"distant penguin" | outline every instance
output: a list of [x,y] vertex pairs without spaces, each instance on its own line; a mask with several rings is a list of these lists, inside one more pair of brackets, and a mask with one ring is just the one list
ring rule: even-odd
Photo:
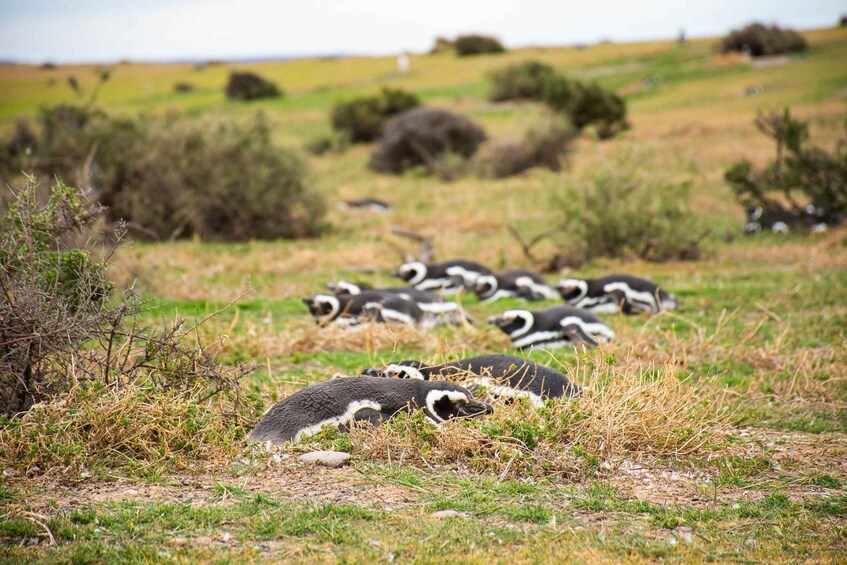
[[381,294],[389,297],[396,296],[414,302],[425,314],[426,321],[435,325],[448,324],[456,324],[464,322],[472,322],[471,316],[457,302],[446,301],[441,297],[431,292],[418,290],[411,287],[370,288],[345,281],[339,281],[335,283],[329,283],[325,285],[336,294],[336,296],[345,294],[356,295],[366,292],[372,294]]
[[579,387],[570,382],[563,374],[533,361],[506,355],[481,355],[439,365],[428,366],[418,361],[402,361],[391,363],[383,369],[374,368],[365,370],[366,375],[427,380],[434,378],[442,378],[459,377],[463,385],[473,390],[483,386],[491,396],[511,398],[528,398],[535,407],[543,406],[544,398],[572,397],[580,394]]
[[663,290],[655,283],[646,279],[625,275],[616,274],[593,279],[564,279],[555,286],[567,304],[600,313],[614,313],[635,314],[645,311],[654,313],[664,310],[674,310],[677,306],[677,298]]
[[558,298],[559,294],[555,289],[548,285],[547,281],[539,274],[524,269],[511,269],[498,274],[484,275],[477,277],[474,290],[480,301],[485,303],[492,302],[504,297],[519,297],[531,301]]
[[363,210],[380,213],[385,213],[391,211],[391,204],[377,198],[367,197],[360,199],[343,201],[339,206],[342,209],[359,210]]
[[597,346],[599,342],[609,342],[614,336],[614,332],[596,316],[587,310],[568,306],[555,306],[544,310],[534,311],[519,309],[508,310],[497,317],[490,318],[489,323],[496,325],[511,338],[513,346],[522,350],[536,348],[550,349],[573,345],[584,344],[592,347]]
[[463,288],[473,290],[475,282],[480,275],[488,275],[493,274],[489,269],[475,262],[463,260],[455,260],[439,263],[425,264],[421,262],[412,262],[401,265],[392,275],[406,281],[410,286],[420,290],[439,290],[444,293],[454,293]]
[[451,419],[475,417],[492,412],[491,406],[475,399],[471,392],[461,386],[444,381],[424,381],[389,379],[362,376],[334,379],[309,386],[280,401],[268,410],[249,436],[251,440],[263,442],[280,443],[293,440],[295,442],[320,432],[323,426],[337,426],[344,432],[354,421],[366,421],[376,425],[402,411],[417,409],[422,409],[429,420],[436,425]]
[[333,322],[345,324],[356,324],[362,321],[369,320],[382,323],[387,322],[397,322],[412,325],[427,321],[424,313],[415,302],[396,295],[388,295],[367,291],[356,295],[345,294],[339,295],[320,294],[303,299],[317,323],[322,324]]

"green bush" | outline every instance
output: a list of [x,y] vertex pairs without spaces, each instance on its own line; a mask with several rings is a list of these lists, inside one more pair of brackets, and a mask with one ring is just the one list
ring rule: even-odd
[[[464,117],[445,110],[430,108],[417,108],[405,112],[397,116],[387,123],[379,144],[372,154],[369,165],[374,171],[398,174],[409,168],[423,165],[432,174],[440,174],[444,164],[457,156],[463,159],[471,157],[486,138],[485,132],[479,125]],[[449,170],[456,170],[455,163],[451,163]]]
[[556,79],[558,74],[553,67],[547,64],[535,61],[527,61],[509,66],[494,72],[489,75],[493,85],[490,99],[495,102],[500,101],[521,99],[534,100],[540,100],[544,98],[544,94],[550,82]]
[[351,142],[349,135],[345,132],[334,132],[327,135],[316,136],[305,143],[304,148],[310,155],[320,156],[329,153],[342,153],[350,146]]
[[[737,200],[745,207],[761,206],[764,211],[786,213],[795,216],[799,222],[808,224],[821,223],[832,225],[841,223],[847,213],[847,154],[843,140],[831,154],[819,148],[805,146],[809,136],[809,123],[792,118],[789,109],[779,113],[760,114],[755,121],[756,127],[765,135],[773,140],[775,145],[775,159],[763,169],[758,169],[745,159],[731,165],[725,173],[725,179],[735,193]],[[847,120],[845,120],[845,134],[847,134]],[[810,205],[813,209],[811,213],[807,211]]]
[[589,126],[594,126],[600,139],[607,139],[628,128],[626,117],[626,105],[623,99],[613,92],[604,89],[595,83],[583,83],[566,77],[556,72],[551,66],[535,61],[528,61],[504,68],[490,75],[493,85],[491,100],[496,101],[515,99],[530,99],[545,103],[550,108],[564,115],[579,131]]
[[560,227],[556,236],[563,253],[578,263],[598,257],[606,257],[658,261],[699,258],[700,252],[697,246],[701,237],[696,237],[696,221],[689,207],[689,183],[667,180],[653,173],[644,172],[631,158],[611,167],[603,167],[585,181],[567,180],[556,193],[555,202],[560,213]]
[[723,52],[745,52],[754,57],[800,52],[805,51],[808,46],[803,36],[791,29],[784,29],[774,25],[769,27],[759,23],[754,23],[737,30],[733,30],[722,39],[721,45]]
[[469,56],[473,55],[502,53],[506,50],[499,40],[493,37],[480,35],[465,35],[458,36],[454,42],[454,46],[458,56]]
[[387,120],[393,116],[410,109],[420,106],[420,102],[417,96],[399,89],[392,89],[385,87],[377,96],[361,97],[336,104],[331,112],[331,120],[333,128],[337,131],[347,134],[353,143],[373,141],[379,137]]
[[280,97],[283,93],[276,84],[269,81],[254,73],[248,72],[231,72],[225,91],[228,99],[249,101],[258,99]]
[[[259,115],[245,126],[234,122],[213,123],[191,120],[179,114],[113,118],[103,113],[70,106],[60,106],[41,111],[41,135],[31,164],[38,173],[68,180],[80,179],[95,188],[100,202],[107,207],[107,216],[110,221],[126,220],[132,230],[140,236],[160,238],[197,236],[213,240],[235,240],[289,238],[313,236],[321,232],[324,202],[304,185],[304,165],[295,155],[274,147],[265,117]],[[5,162],[6,173],[14,173],[19,162]]]

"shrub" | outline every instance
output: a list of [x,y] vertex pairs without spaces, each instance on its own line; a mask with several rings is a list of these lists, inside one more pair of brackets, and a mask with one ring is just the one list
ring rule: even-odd
[[588,126],[594,126],[600,139],[607,139],[628,128],[625,101],[615,93],[604,89],[595,83],[583,83],[566,77],[556,72],[551,66],[535,61],[529,61],[505,68],[491,75],[494,87],[491,97],[493,101],[512,99],[531,99],[543,102],[552,109],[566,116],[576,129],[581,130]]
[[613,167],[604,167],[584,182],[566,181],[556,195],[556,205],[562,211],[560,228],[557,233],[563,253],[578,263],[601,256],[628,259],[636,258],[651,261],[663,261],[673,259],[694,259],[699,257],[698,243],[703,236],[692,238],[696,230],[694,217],[689,208],[689,188],[687,182],[674,182],[643,170],[630,160],[619,163]]
[[[757,128],[775,142],[775,159],[764,169],[758,170],[747,160],[738,161],[729,167],[725,174],[725,180],[733,189],[739,202],[746,207],[761,206],[764,211],[785,213],[809,224],[816,223],[839,224],[847,213],[847,154],[843,140],[831,154],[819,148],[805,146],[809,136],[808,123],[791,117],[789,109],[785,109],[782,113],[760,114],[755,121]],[[806,212],[810,205],[813,213]],[[845,133],[847,133],[847,121],[845,121]]]
[[466,159],[472,156],[486,137],[484,130],[478,125],[464,117],[445,110],[430,108],[420,108],[407,111],[395,117],[386,124],[379,144],[372,154],[369,165],[374,171],[398,174],[411,167],[422,165],[432,173],[438,174],[441,161],[454,154]]
[[[195,121],[174,113],[162,116],[142,116],[138,118],[112,118],[103,113],[70,106],[61,106],[41,111],[41,136],[33,163],[39,173],[70,180],[76,177],[95,188],[110,220],[124,219],[137,234],[153,238],[198,236],[205,239],[232,240],[288,238],[313,236],[319,233],[324,211],[324,201],[305,187],[303,164],[296,156],[273,146],[267,122],[260,114],[248,125],[227,122],[218,124]],[[16,162],[6,163],[6,170],[14,173]]]
[[178,82],[174,84],[174,92],[179,94],[190,93],[195,92],[195,87],[192,83],[184,82]]
[[558,75],[554,68],[547,64],[535,61],[528,61],[512,65],[490,74],[490,78],[493,84],[493,88],[490,98],[494,102],[519,99],[539,100],[543,99],[545,91],[551,81],[555,80]]
[[309,154],[320,156],[330,152],[337,153],[342,153],[350,146],[351,142],[349,135],[345,132],[335,132],[331,134],[314,137],[305,143],[304,148]]
[[336,104],[332,110],[331,119],[332,125],[335,130],[347,134],[352,142],[368,142],[377,139],[381,134],[386,121],[391,117],[405,111],[419,106],[420,102],[417,96],[399,89],[383,88],[378,96],[362,97]]
[[[8,212],[0,218],[0,358],[0,419],[0,463],[7,473],[59,475],[71,479],[84,477],[87,470],[104,463],[119,468],[148,472],[161,463],[184,469],[197,460],[233,453],[243,430],[241,419],[253,420],[257,414],[255,399],[245,404],[239,393],[239,382],[251,369],[246,367],[220,368],[210,351],[196,342],[199,332],[180,321],[160,329],[138,327],[133,318],[140,305],[130,293],[114,298],[107,276],[111,253],[99,258],[76,243],[89,239],[103,209],[87,201],[79,191],[56,182],[46,203],[39,203],[32,179],[14,195]],[[119,231],[110,233],[115,244],[123,233]]]
[[231,72],[225,91],[227,98],[235,100],[241,100],[248,101],[265,98],[279,97],[283,95],[282,91],[273,83],[254,73],[248,72]]
[[722,39],[721,45],[723,52],[745,52],[754,57],[773,55],[787,53],[801,52],[807,50],[807,43],[803,36],[791,29],[784,29],[774,25],[769,27],[759,23],[753,23],[739,30],[733,30]]
[[507,51],[499,40],[493,37],[480,35],[463,35],[457,37],[453,44],[459,56],[467,56],[491,53],[501,53]]
[[434,44],[431,50],[430,49],[430,54],[434,54],[451,50],[455,48],[454,42],[446,38],[442,37],[436,37]]
[[480,167],[483,175],[499,178],[503,178],[519,174],[533,167],[544,167],[554,171],[561,171],[561,158],[568,150],[569,145],[576,135],[576,131],[567,123],[554,123],[545,127],[530,130],[523,141],[515,143],[508,143],[498,144],[491,147],[481,159]]

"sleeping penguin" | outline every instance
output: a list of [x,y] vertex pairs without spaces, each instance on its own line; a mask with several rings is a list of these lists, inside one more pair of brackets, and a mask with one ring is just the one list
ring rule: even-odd
[[405,281],[411,286],[419,290],[438,290],[445,294],[457,293],[462,288],[473,290],[475,282],[480,275],[488,275],[493,274],[490,270],[475,262],[463,260],[454,260],[440,263],[425,264],[421,262],[411,262],[401,265],[393,275]]
[[363,371],[367,375],[425,380],[455,377],[459,378],[463,385],[475,391],[483,387],[491,396],[509,398],[528,398],[533,406],[541,408],[546,398],[571,397],[580,395],[580,389],[561,373],[532,361],[513,356],[492,354],[477,356],[439,365],[430,366],[418,361],[410,360],[391,363],[383,369],[373,368]]
[[439,296],[431,292],[419,290],[411,287],[393,287],[376,289],[343,280],[335,283],[329,283],[325,286],[336,295],[346,294],[357,295],[363,292],[372,292],[399,296],[415,302],[422,311],[435,314],[458,318],[460,314],[468,317],[456,302],[446,301]]
[[296,442],[320,432],[323,426],[335,426],[346,432],[351,422],[366,421],[376,426],[401,411],[421,409],[429,421],[437,425],[451,419],[475,417],[491,413],[491,406],[475,399],[471,392],[461,386],[444,381],[404,380],[362,376],[336,379],[311,385],[278,402],[268,410],[249,436],[252,441],[279,443],[290,441]]
[[540,275],[527,270],[519,269],[511,269],[498,274],[486,275],[480,275],[476,280],[474,291],[481,302],[486,303],[495,301],[501,298],[512,297],[517,297],[532,301],[537,301],[547,299],[558,298],[559,294],[555,289],[548,285],[547,281]]
[[674,310],[677,306],[677,298],[663,290],[655,283],[646,279],[627,275],[616,274],[594,279],[564,279],[555,286],[567,304],[600,313],[614,313],[635,314],[646,311],[656,313],[662,310]]
[[535,347],[549,349],[582,344],[592,347],[597,346],[599,342],[609,342],[614,336],[614,332],[596,316],[587,310],[568,306],[556,306],[539,311],[531,311],[523,309],[508,310],[499,316],[490,318],[489,323],[494,324],[510,337],[514,346],[520,350],[531,349]]
[[389,295],[366,291],[356,295],[345,294],[341,295],[320,294],[303,299],[318,324],[324,325],[332,322],[350,325],[354,325],[368,320],[380,323],[395,322],[411,325],[429,322],[424,313],[415,302],[396,295]]

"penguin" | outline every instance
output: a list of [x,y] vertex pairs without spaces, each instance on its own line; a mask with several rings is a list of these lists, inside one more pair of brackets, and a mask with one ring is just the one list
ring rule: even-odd
[[402,265],[391,275],[406,281],[410,286],[420,290],[439,290],[446,294],[452,294],[458,292],[461,288],[473,289],[476,279],[481,275],[492,275],[492,271],[477,263],[465,260],[454,260],[440,263],[425,264],[421,262],[410,262]]
[[351,422],[364,421],[377,425],[401,411],[422,409],[428,420],[437,426],[450,419],[475,417],[492,413],[491,406],[474,398],[471,392],[456,384],[440,380],[432,381],[390,379],[363,376],[334,379],[311,385],[278,402],[269,409],[249,435],[250,440],[261,442],[280,443],[288,441],[296,442],[320,432],[324,425],[335,426],[346,432]]
[[561,373],[532,361],[513,356],[492,354],[477,356],[439,365],[430,366],[415,360],[400,361],[388,364],[384,369],[372,368],[364,370],[364,374],[372,376],[407,378],[425,380],[455,377],[462,379],[462,384],[475,392],[482,387],[494,397],[515,398],[528,398],[531,404],[537,408],[543,406],[545,398],[574,397],[581,393],[581,389]]
[[511,269],[498,274],[488,275],[479,275],[474,286],[474,291],[481,302],[486,303],[492,302],[504,297],[518,297],[533,301],[558,298],[559,294],[555,289],[548,285],[547,281],[540,275],[527,270],[519,269]]
[[416,303],[396,295],[381,294],[371,291],[366,291],[356,295],[345,294],[339,295],[320,294],[303,299],[318,324],[326,324],[332,322],[353,325],[368,319],[381,323],[388,322],[397,322],[411,325],[424,323],[428,320]]
[[391,211],[392,208],[390,204],[380,199],[369,197],[365,198],[345,201],[339,204],[339,208],[343,209],[362,210],[379,213],[385,213]]
[[393,287],[376,289],[355,283],[341,280],[337,282],[325,284],[327,288],[337,295],[344,294],[358,295],[365,291],[391,295],[396,295],[416,303],[422,311],[438,314],[451,313],[461,309],[457,303],[444,300],[436,294],[427,291],[423,291],[410,287]]
[[635,314],[645,311],[654,313],[664,310],[674,310],[678,304],[676,297],[663,290],[656,284],[649,280],[632,276],[615,274],[594,279],[564,279],[555,286],[567,304],[600,313],[617,313],[621,311],[625,314]]
[[521,350],[530,349],[534,347],[549,349],[563,347],[569,345],[584,344],[592,347],[597,346],[599,342],[609,342],[614,336],[614,332],[595,315],[586,310],[569,306],[556,306],[540,311],[531,311],[523,309],[508,310],[497,317],[489,318],[489,323],[497,326],[510,337],[514,346]]

